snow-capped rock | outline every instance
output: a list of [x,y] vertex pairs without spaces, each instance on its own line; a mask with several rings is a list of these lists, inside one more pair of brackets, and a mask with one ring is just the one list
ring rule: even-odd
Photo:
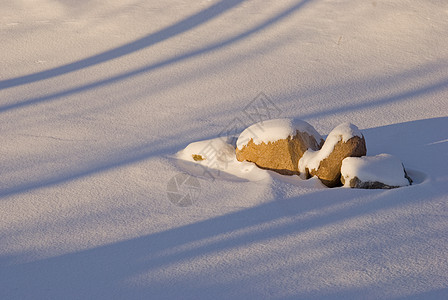
[[316,176],[327,186],[334,187],[342,184],[340,180],[342,160],[348,157],[358,157],[366,155],[366,145],[364,137],[357,127],[350,123],[343,123],[332,130],[328,136],[322,148],[318,151],[309,150],[305,152],[299,163],[299,172],[307,177]]
[[380,154],[375,156],[353,157],[345,158],[342,163],[341,172],[341,180],[345,187],[373,189],[387,189],[410,185],[412,181],[407,175],[402,163],[397,157],[389,154]]
[[316,130],[311,125],[306,122],[301,120],[281,119],[275,119],[257,123],[249,127],[241,133],[237,141],[236,157],[240,161],[248,161],[256,163],[259,167],[272,170],[282,174],[292,175],[293,174],[299,174],[298,167],[298,161],[308,149],[317,150],[322,146],[324,140]]

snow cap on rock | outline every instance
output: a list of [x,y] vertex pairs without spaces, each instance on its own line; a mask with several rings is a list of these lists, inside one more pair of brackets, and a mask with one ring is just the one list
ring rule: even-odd
[[388,188],[406,186],[410,184],[409,180],[406,176],[404,168],[400,160],[395,156],[388,154],[380,154],[375,156],[353,157],[348,157],[343,160],[341,170],[341,177],[345,187],[373,188]]
[[344,143],[350,139],[356,136],[363,138],[363,136],[358,127],[351,123],[343,123],[334,128],[329,134],[325,141],[325,142],[321,149],[317,151],[308,150],[299,161],[299,171],[302,173],[306,173],[306,169],[312,170],[316,170],[319,168],[320,162],[329,157],[329,156],[333,151],[336,144],[340,141]]
[[322,140],[321,135],[308,123],[302,120],[296,119],[276,119],[268,120],[254,124],[244,130],[240,135],[237,141],[237,148],[242,149],[252,139],[254,143],[258,145],[264,142],[266,144],[279,140],[288,138],[290,136],[294,136],[297,131],[304,132],[314,137],[316,141]]

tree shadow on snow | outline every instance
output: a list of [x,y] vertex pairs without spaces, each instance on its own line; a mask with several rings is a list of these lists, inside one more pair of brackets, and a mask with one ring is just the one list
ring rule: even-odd
[[[198,272],[192,270],[191,277],[178,278],[174,275],[166,274],[167,278],[153,278],[140,287],[129,286],[125,281],[141,274],[155,272],[191,261],[200,260],[206,256],[244,247],[253,247],[283,237],[298,235],[370,213],[376,210],[404,204],[405,200],[391,201],[387,198],[373,202],[359,203],[340,209],[328,189],[318,192],[296,198],[279,200],[240,211],[142,237],[96,248],[27,263],[8,263],[9,258],[2,257],[2,289],[0,293],[10,300],[13,295],[23,299],[30,297],[59,298],[125,297],[130,298],[144,295],[158,298],[181,297],[194,298],[204,294],[208,288],[201,273],[208,274],[208,269]],[[257,284],[249,278],[242,277],[240,282],[213,287],[209,295],[227,293],[231,295],[236,291],[243,291],[242,283],[252,285]],[[297,217],[316,211],[327,211],[327,213],[297,221],[281,222],[282,218]],[[351,191],[347,189],[340,189],[335,193],[343,194],[347,202],[355,195],[359,197],[366,191]],[[209,268],[219,272],[220,267],[213,266],[214,262],[210,262]],[[238,262],[230,262],[234,267],[238,268]],[[324,263],[325,258],[314,263]],[[269,259],[269,255],[264,252],[265,259]],[[230,267],[225,264],[221,268]]]
[[[0,81],[0,90],[11,87],[51,78],[95,65],[116,58],[123,56],[167,39],[177,34],[180,34],[193,28],[221,14],[242,2],[243,0],[235,1],[222,1],[203,11],[186,19],[137,41],[67,65],[29,75],[11,79]],[[0,106],[0,113],[19,108],[64,97],[114,83],[176,63],[224,48],[247,38],[281,21],[303,7],[313,0],[303,0],[296,3],[280,13],[241,33],[224,40],[214,43],[208,45],[195,50],[171,57],[161,61],[151,64],[107,78],[51,94],[39,97],[24,100],[11,104]]]
[[[83,68],[130,53],[164,40],[176,34],[180,34],[213,18],[238,5],[242,0],[237,1],[222,1],[201,12],[149,36],[135,42],[80,61],[53,69],[15,79],[0,81],[0,88],[5,88],[53,77]],[[132,147],[115,148],[112,153],[101,153],[100,158],[91,162],[87,167],[76,167],[69,171],[59,170],[57,175],[45,176],[11,187],[0,189],[0,198],[48,186],[60,184],[83,177],[140,161],[156,156],[176,152],[183,143],[175,143],[177,144],[164,147],[143,144]],[[108,84],[173,63],[219,49],[237,42],[259,32],[289,16],[312,0],[303,0],[295,3],[283,11],[237,35],[216,43],[208,45],[199,49],[173,57],[157,63],[148,65],[133,71],[124,73],[108,78],[59,92],[14,103],[0,106],[0,113],[51,100],[62,99],[67,96],[103,85]],[[138,149],[148,148],[150,150],[142,151]],[[101,157],[110,157],[106,161]],[[189,132],[194,131],[190,127]],[[101,106],[102,111],[105,106]],[[128,154],[138,152],[138,154]]]
[[43,80],[62,75],[109,61],[135,52],[151,46],[188,31],[207,22],[244,2],[246,0],[222,0],[201,11],[178,22],[137,40],[110,50],[61,66],[43,71],[15,78],[3,80],[0,81],[0,89],[7,88],[30,83]]
[[[6,298],[109,298],[130,298],[153,297],[160,299],[177,297],[188,298],[208,297],[215,296],[241,298],[248,295],[266,296],[266,278],[280,279],[293,273],[304,278],[317,267],[327,264],[335,255],[359,260],[359,252],[381,251],[376,244],[369,243],[365,245],[349,244],[339,253],[333,252],[332,246],[340,240],[352,237],[354,229],[357,236],[363,236],[363,231],[368,232],[368,227],[354,228],[344,225],[355,219],[427,201],[428,196],[433,197],[446,196],[446,191],[415,186],[387,191],[374,191],[340,188],[319,190],[299,196],[283,199],[278,198],[274,201],[191,224],[169,229],[141,237],[95,248],[26,263],[17,263],[15,257],[1,257],[1,295]],[[419,159],[414,155],[445,157],[448,149],[446,133],[443,129],[448,126],[448,117],[444,117],[397,124],[364,130],[366,137],[376,144],[371,152],[384,151],[399,155],[406,155],[406,147],[413,147],[413,152],[404,160]],[[292,237],[296,238],[298,250],[291,250],[288,254],[295,258],[288,265],[289,270],[270,268],[251,273],[244,270],[266,265],[271,266],[281,265],[287,257],[275,255],[266,251],[264,244],[271,244]],[[337,296],[361,297],[369,290],[383,288],[378,282],[370,282],[363,287],[343,290],[333,289],[301,294],[294,298],[329,298]],[[315,252],[323,254],[305,263],[295,255],[301,251]],[[412,247],[413,240],[405,235],[400,235],[395,245],[387,245],[391,247]],[[434,157],[422,162],[429,167],[444,168]],[[232,279],[217,284],[216,278],[220,274],[230,274]],[[239,250],[248,248],[250,252],[246,260],[235,255]],[[402,138],[396,147],[388,143],[398,136]],[[405,282],[410,274],[402,273],[399,282]],[[314,237],[326,229],[332,229],[330,234]],[[216,256],[226,257],[223,261],[217,261]],[[391,226],[401,220],[389,220]],[[433,295],[445,294],[445,289]],[[313,239],[305,239],[311,232]],[[411,194],[408,189],[415,189]],[[209,256],[216,257],[209,261]]]

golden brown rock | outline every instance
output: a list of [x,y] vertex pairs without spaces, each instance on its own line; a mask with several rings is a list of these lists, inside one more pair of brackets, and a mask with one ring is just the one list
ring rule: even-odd
[[273,142],[255,144],[252,138],[249,142],[240,149],[236,148],[236,158],[240,161],[249,161],[254,163],[261,168],[272,170],[281,174],[290,175],[299,174],[298,165],[299,160],[308,149],[319,150],[324,142],[321,138],[318,142],[315,137],[305,132],[302,132],[297,130],[295,136],[289,136],[285,139],[281,139]]
[[345,142],[342,139],[334,145],[334,149],[333,150],[328,157],[320,161],[319,167],[316,169],[307,170],[310,176],[317,176],[326,186],[331,187],[341,186],[341,167],[343,159],[347,157],[360,157],[366,155],[367,150],[365,141],[364,137],[357,136],[353,136]]

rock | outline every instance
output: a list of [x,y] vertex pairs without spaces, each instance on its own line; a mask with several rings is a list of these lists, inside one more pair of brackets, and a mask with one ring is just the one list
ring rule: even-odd
[[310,170],[310,176],[317,176],[326,186],[331,187],[341,186],[341,180],[340,182],[342,160],[348,157],[358,157],[366,155],[366,146],[364,137],[355,136],[351,138],[346,142],[340,141],[334,146],[334,150],[326,159],[322,160],[317,170]]
[[412,184],[412,179],[410,179],[405,170],[403,165],[399,159],[389,154],[382,154],[375,156],[368,156],[356,158],[354,157],[350,157],[343,160],[341,170],[341,182],[347,187],[369,189],[391,189]]
[[299,174],[298,165],[298,161],[308,149],[318,150],[324,142],[322,138],[310,124],[300,120],[279,119],[261,122],[253,125],[242,132],[237,141],[236,155],[237,161],[248,161],[253,162],[261,168],[272,170],[285,175],[290,175]]
[[308,177],[317,176],[326,186],[331,187],[341,186],[341,169],[342,161],[348,157],[358,157],[366,155],[367,150],[364,137],[356,126],[350,123],[345,123],[336,127],[328,136],[321,150],[317,151],[312,151],[308,150],[299,161],[299,171]]

